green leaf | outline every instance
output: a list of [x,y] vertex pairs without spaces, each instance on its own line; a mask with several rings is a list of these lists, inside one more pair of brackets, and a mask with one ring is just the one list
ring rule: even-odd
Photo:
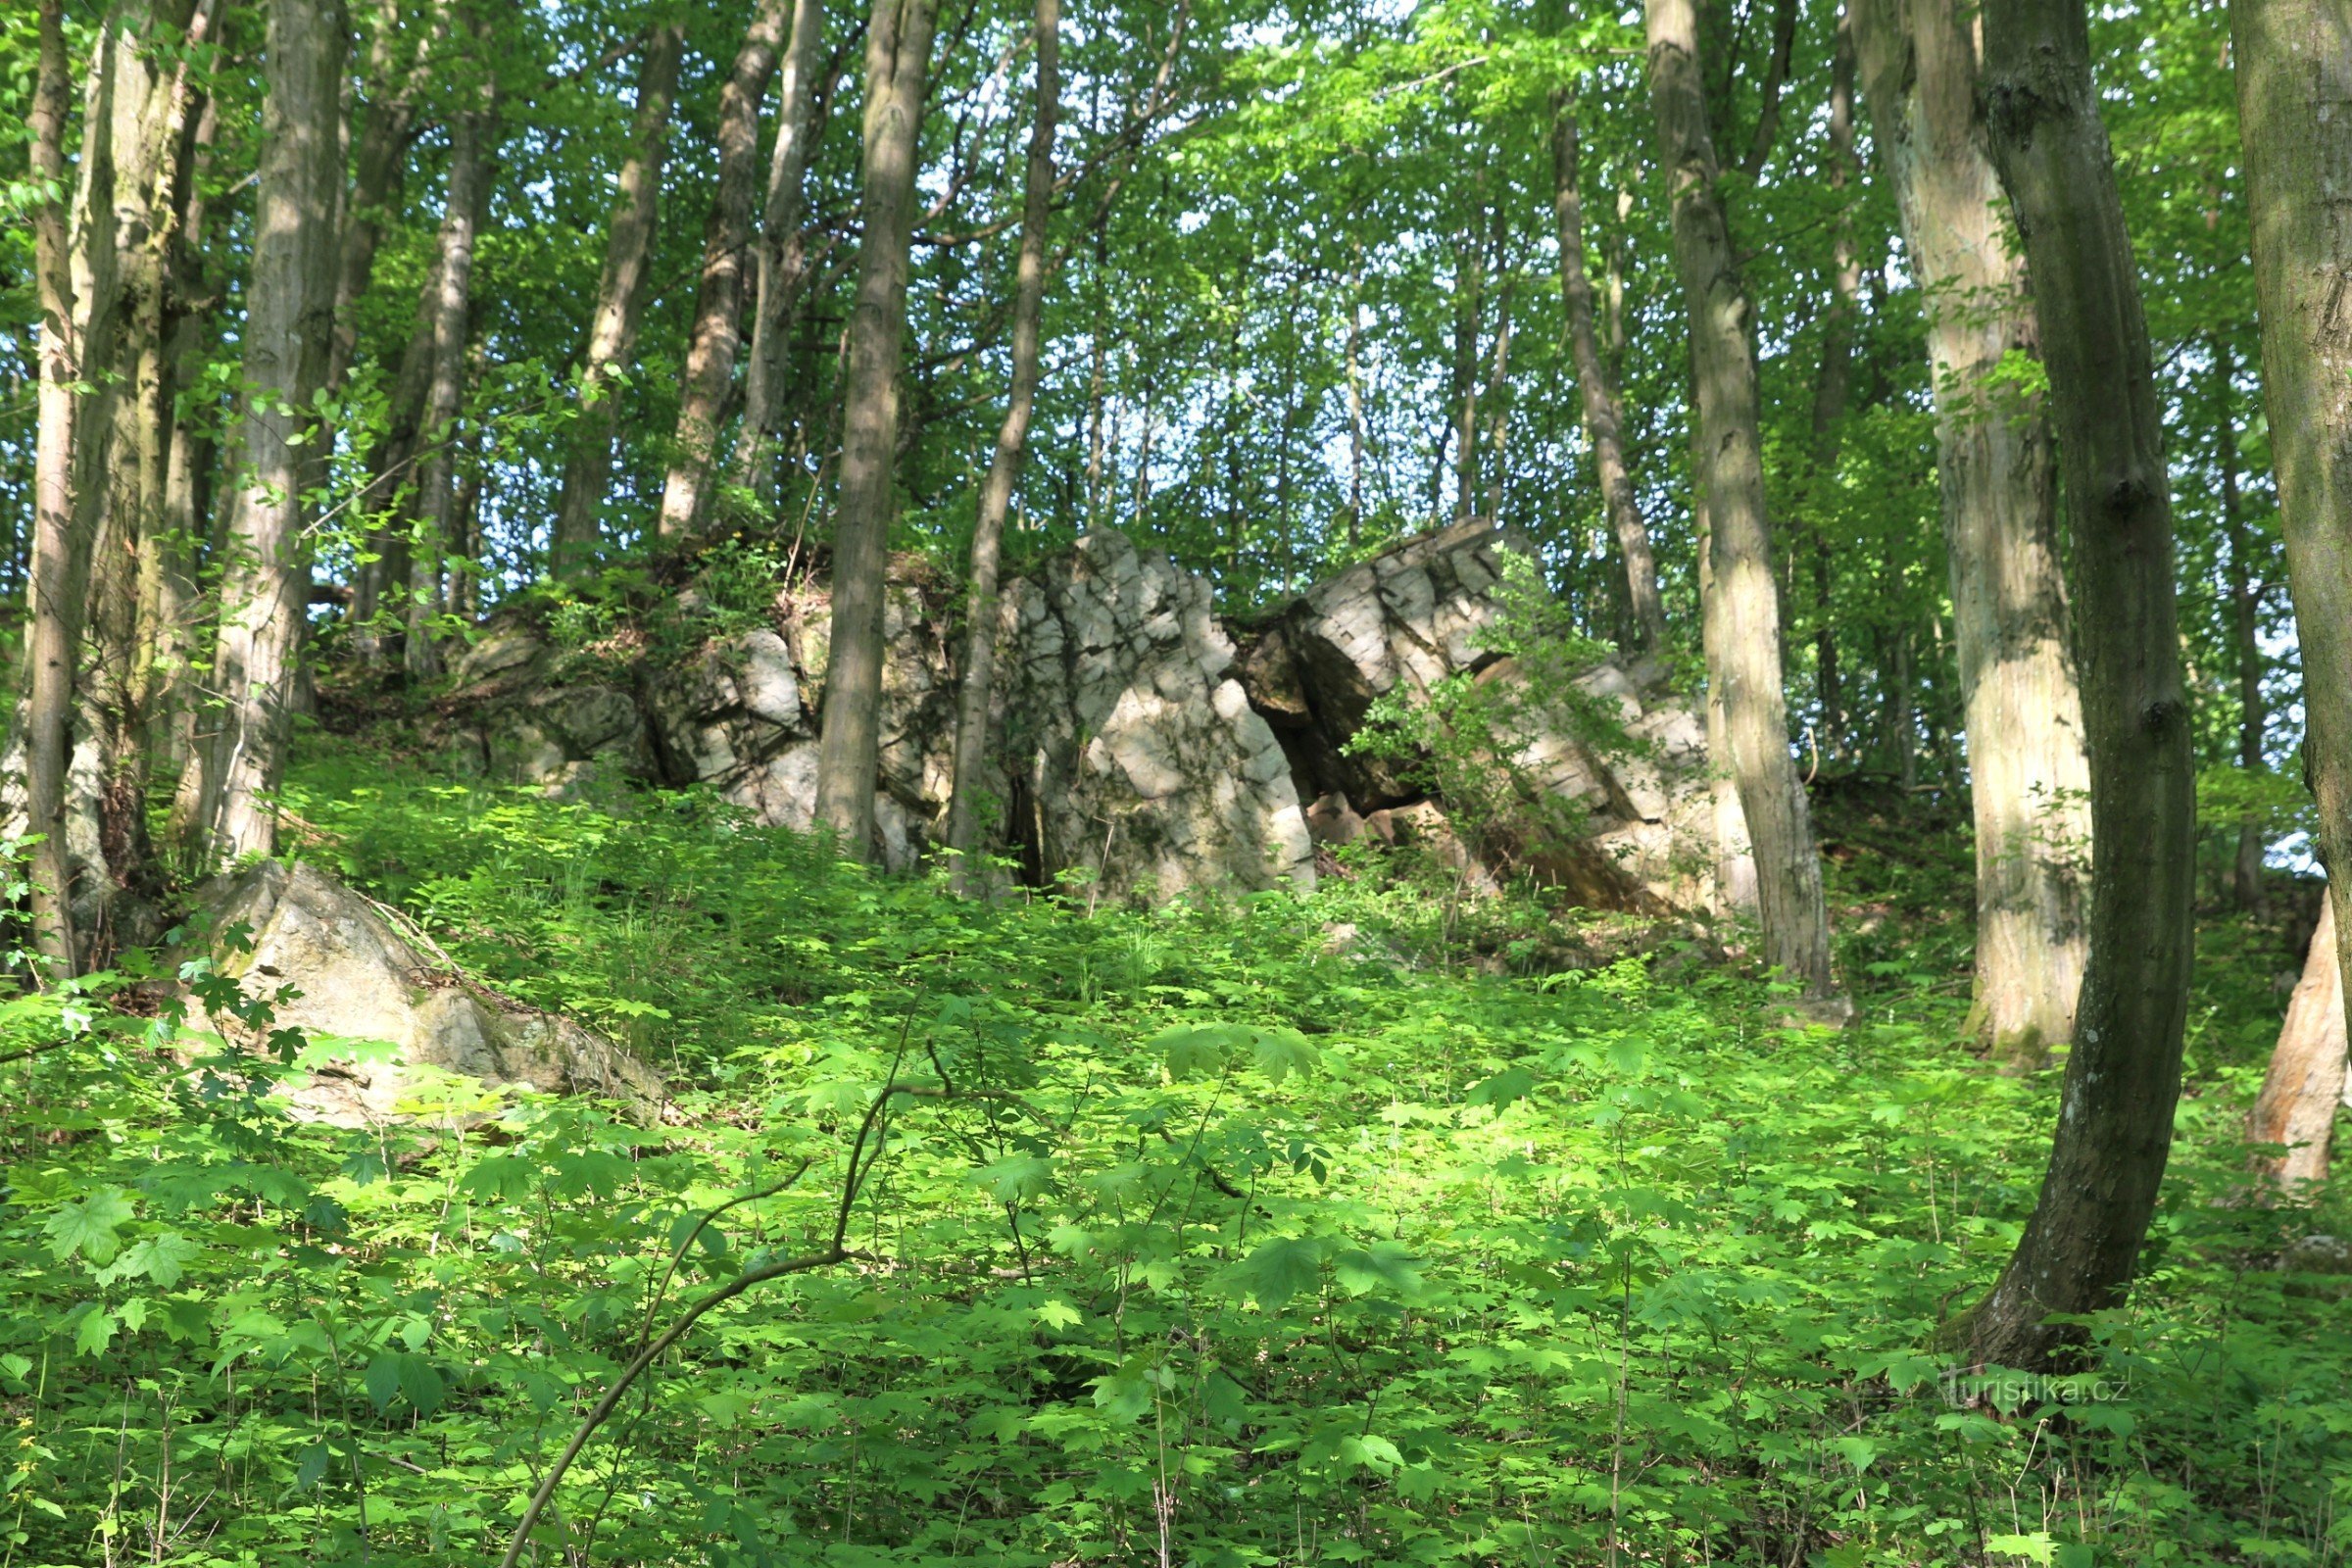
[[115,1315],[93,1305],[82,1317],[76,1326],[74,1338],[74,1349],[77,1354],[95,1356],[103,1352],[112,1339],[118,1325]]
[[1278,1239],[1262,1244],[1230,1271],[1232,1281],[1268,1311],[1276,1311],[1297,1296],[1317,1286],[1327,1244],[1319,1237]]
[[177,1285],[184,1276],[187,1264],[201,1253],[198,1244],[175,1231],[167,1230],[141,1239],[122,1253],[116,1261],[100,1271],[98,1277],[101,1283],[111,1284],[121,1279],[142,1275],[160,1288],[168,1290]]
[[1847,1461],[1857,1475],[1866,1471],[1881,1451],[1877,1445],[1863,1438],[1849,1436],[1838,1438],[1834,1446]]
[[305,1449],[298,1466],[294,1487],[295,1491],[307,1491],[318,1483],[324,1474],[332,1454],[326,1442],[321,1440],[313,1443]]
[[1417,1294],[1422,1286],[1418,1265],[1407,1248],[1396,1241],[1381,1241],[1366,1249],[1349,1249],[1339,1252],[1333,1260],[1335,1274],[1344,1288],[1354,1296],[1385,1289],[1406,1297]]
[[974,1173],[974,1179],[991,1193],[1000,1202],[1012,1203],[1033,1199],[1051,1190],[1053,1183],[1053,1169],[1051,1160],[1036,1155],[1017,1155],[996,1161]]
[[1034,1309],[1034,1314],[1040,1322],[1053,1329],[1064,1329],[1074,1327],[1083,1321],[1083,1314],[1057,1298],[1046,1301]]
[[2045,1531],[2029,1534],[2000,1535],[1989,1538],[1986,1543],[1986,1549],[1995,1554],[2022,1557],[2038,1564],[2047,1565],[2052,1562],[2057,1547]]
[[1512,1065],[1501,1070],[1473,1088],[1468,1095],[1469,1103],[1490,1105],[1498,1110],[1528,1096],[1538,1081],[1534,1073],[1524,1065]]
[[62,1262],[78,1252],[94,1265],[103,1265],[114,1259],[120,1248],[119,1227],[132,1218],[133,1206],[126,1193],[121,1188],[106,1188],[61,1207],[43,1226],[54,1257]]

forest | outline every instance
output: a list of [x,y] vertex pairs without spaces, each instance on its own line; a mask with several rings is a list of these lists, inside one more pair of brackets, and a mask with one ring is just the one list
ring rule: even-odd
[[2352,1564],[2352,1193],[2329,1160],[2346,1110],[2352,746],[2352,6],[2341,0],[9,0],[0,21],[0,1568],[1076,1564],[1855,1568]]

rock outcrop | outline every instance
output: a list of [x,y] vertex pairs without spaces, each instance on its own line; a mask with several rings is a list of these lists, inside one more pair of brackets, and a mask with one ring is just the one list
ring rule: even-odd
[[[996,845],[1038,886],[1074,872],[1115,893],[1166,898],[1196,887],[1311,886],[1317,841],[1345,841],[1361,832],[1433,846],[1451,838],[1442,804],[1430,802],[1409,769],[1348,753],[1377,698],[1467,672],[1485,681],[1517,678],[1482,638],[1502,612],[1507,535],[1476,522],[1415,539],[1322,582],[1274,615],[1238,630],[1218,620],[1208,580],[1102,529],[1003,591],[991,758]],[[455,760],[494,776],[574,793],[604,774],[673,786],[710,785],[770,825],[809,826],[829,619],[820,588],[782,589],[766,623],[709,636],[689,658],[661,661],[611,649],[564,649],[523,618],[497,620],[462,662],[435,734]],[[1615,709],[1633,748],[1607,756],[1565,726],[1540,726],[1503,764],[1533,797],[1551,800],[1577,820],[1570,834],[1512,846],[1510,864],[1568,887],[1581,904],[1618,909],[1698,908],[1713,901],[1714,838],[1702,723],[1651,671],[1602,664],[1580,679],[1589,696]],[[951,782],[956,636],[953,588],[913,562],[898,563],[889,589],[876,851],[893,870],[916,865],[942,832]]]
[[299,994],[276,1007],[274,1025],[391,1051],[364,1050],[320,1067],[290,1096],[295,1115],[341,1125],[370,1125],[400,1118],[404,1102],[433,1099],[420,1068],[462,1074],[487,1085],[591,1094],[620,1101],[640,1115],[658,1104],[663,1093],[660,1078],[622,1051],[573,1020],[524,1007],[467,983],[446,964],[431,963],[373,904],[311,864],[266,861],[210,889],[203,903],[215,930],[249,927],[252,947],[220,964],[252,994],[289,985]]

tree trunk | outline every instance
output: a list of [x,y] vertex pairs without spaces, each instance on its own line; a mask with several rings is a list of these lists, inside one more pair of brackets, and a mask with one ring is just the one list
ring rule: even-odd
[[2009,247],[2007,215],[1979,96],[1978,62],[1969,20],[1956,0],[1854,0],[1853,24],[1877,144],[1896,193],[1905,239],[1926,297],[1947,554],[1971,775],[1977,861],[1976,998],[1969,1028],[1998,1061],[2017,1069],[2040,1065],[2048,1047],[2072,1039],[2086,950],[2091,825],[2081,697],[2067,632],[2067,599],[2057,524],[2057,485],[2044,400],[2001,382],[2003,356],[2038,347],[2024,260]]
[[[487,207],[495,108],[490,98],[494,76],[484,84],[482,107],[460,112],[453,126],[448,184],[430,309],[430,366],[416,437],[421,464],[409,547],[409,595],[406,609],[405,664],[412,679],[430,679],[442,671],[434,625],[445,608],[443,565],[455,539],[456,425],[466,385],[472,273],[478,237]],[[477,20],[472,36],[487,38]]]
[[398,217],[395,210],[404,180],[409,144],[415,127],[416,94],[428,83],[432,52],[444,29],[444,11],[438,0],[423,0],[405,15],[397,2],[385,5],[370,45],[367,80],[376,97],[367,104],[354,152],[352,181],[345,203],[338,252],[334,327],[324,384],[331,393],[342,390],[359,335],[355,304],[367,290],[386,220]]
[[388,400],[385,432],[369,456],[368,481],[362,493],[362,557],[355,568],[351,616],[355,652],[364,662],[375,666],[400,648],[395,612],[405,595],[409,569],[406,519],[413,502],[415,455],[432,365],[434,303],[438,293],[438,261],[424,276],[410,339],[403,352]]
[[[1501,257],[1497,258],[1503,277],[1497,294],[1495,339],[1483,400],[1488,431],[1481,462],[1486,487],[1486,514],[1490,520],[1500,522],[1506,477],[1505,466],[1508,426],[1507,399],[1509,359],[1512,342],[1512,311],[1515,276]],[[1295,375],[1298,356],[1294,355],[1286,373]]]
[[2352,328],[2344,308],[2345,277],[2352,276],[2352,226],[2343,221],[2344,174],[2352,157],[2352,17],[2330,0],[2239,0],[2230,11],[2251,218],[2255,284],[2262,329],[2263,378],[2286,556],[2304,671],[2307,777],[2319,804],[2319,841],[2328,866],[2340,963],[2352,953]]
[[1711,688],[1720,693],[1731,768],[1755,855],[1763,957],[1801,987],[1807,1003],[1830,1016],[1848,1010],[1833,981],[1819,858],[1789,742],[1783,680],[1781,614],[1765,508],[1750,301],[1736,264],[1717,186],[1718,172],[1697,53],[1697,20],[1691,0],[1650,0],[1646,7],[1650,96],[1671,183],[1676,263],[1688,306],[1698,429],[1694,482],[1703,492],[1708,527],[1711,591],[1705,598]]
[[1554,174],[1554,211],[1561,261],[1561,281],[1585,427],[1592,453],[1604,510],[1623,564],[1630,608],[1642,653],[1656,653],[1664,649],[1667,635],[1655,561],[1646,525],[1641,514],[1625,452],[1622,406],[1617,381],[1602,358],[1595,322],[1593,293],[1586,269],[1582,217],[1579,129],[1572,94],[1565,88],[1553,93],[1551,149]]
[[42,196],[31,209],[38,306],[39,388],[35,460],[34,527],[28,588],[29,611],[26,758],[29,826],[41,839],[32,847],[30,897],[34,945],[59,978],[75,973],[77,948],[71,910],[71,868],[66,838],[65,788],[70,752],[75,653],[89,565],[87,539],[74,525],[71,472],[77,361],[74,333],[75,316],[64,197],[67,175],[64,148],[70,98],[61,0],[40,0],[35,89],[30,110],[32,182]]
[[746,373],[744,414],[736,459],[736,482],[768,503],[773,493],[772,440],[783,402],[792,322],[805,286],[806,176],[815,138],[816,79],[824,22],[822,0],[795,0],[789,45],[782,66],[781,99],[760,227],[753,335]]
[[2303,974],[2292,995],[2260,1095],[2248,1120],[2247,1137],[2251,1143],[2289,1146],[2285,1155],[2258,1159],[2258,1169],[2281,1186],[2324,1180],[2328,1174],[2333,1122],[2346,1091],[2347,1019],[2332,897],[2322,904],[2321,919],[2311,940]]
[[[2234,416],[2235,368],[2230,346],[2217,334],[2212,346],[2218,405],[2215,446],[2221,480],[2220,503],[2229,558],[2227,567],[2239,698],[2239,766],[2250,775],[2267,771],[2265,741],[2267,710],[2263,687],[2264,660],[2260,645],[2257,597],[2254,586],[2251,538],[2245,523],[2240,494],[2236,422]],[[2248,819],[2238,825],[2232,872],[2233,895],[2240,907],[2261,916],[2268,913],[2263,878],[2264,843],[2260,824]]]
[[215,864],[275,852],[275,819],[270,799],[282,775],[308,585],[301,487],[309,404],[323,378],[331,336],[336,252],[334,215],[342,169],[336,131],[344,42],[340,6],[329,0],[272,0],[268,9],[255,235],[242,331],[246,387],[220,593],[221,609],[212,685],[224,710],[220,730],[190,764],[203,770],[195,827],[205,861]]
[[815,818],[838,834],[841,851],[861,861],[872,855],[889,532],[895,512],[894,474],[914,184],[936,0],[875,0],[867,34],[859,272],[850,322],[842,467],[832,588],[833,626],[819,747]]
[[737,357],[758,152],[760,109],[784,37],[788,0],[758,0],[746,36],[720,92],[717,116],[717,184],[707,223],[699,287],[681,389],[673,459],[666,473],[658,527],[662,540],[679,540],[697,529],[708,508],[710,475]]
[[577,576],[593,564],[600,537],[599,514],[611,469],[617,402],[612,375],[630,361],[646,301],[646,287],[657,222],[661,178],[683,50],[683,27],[674,24],[655,26],[642,49],[629,152],[618,174],[618,199],[613,211],[580,381],[580,407],[564,468],[551,542],[552,571],[559,580]]
[[176,327],[186,306],[175,286],[185,244],[179,227],[193,149],[189,112],[199,97],[188,57],[210,31],[215,8],[173,1],[124,7],[103,28],[92,68],[105,75],[85,122],[78,267],[89,282],[77,303],[85,321],[77,369],[84,387],[74,418],[74,527],[89,549],[86,617],[78,653],[76,713],[96,763],[67,795],[68,839],[96,846],[104,874],[83,881],[77,917],[93,936],[107,928],[119,893],[147,885],[153,863],[144,811],[161,607],[166,485],[172,420]]
[[[1450,390],[1454,418],[1452,432],[1455,490],[1453,522],[1465,521],[1472,514],[1478,474],[1477,428],[1477,373],[1479,338],[1482,321],[1486,251],[1474,222],[1465,226],[1456,258],[1453,286],[1453,331]],[[1482,212],[1487,179],[1483,161],[1473,186]]]
[[1986,92],[1993,157],[2012,199],[2034,279],[2074,544],[2096,861],[2092,884],[2089,951],[2052,1152],[2038,1201],[2007,1269],[1969,1326],[1974,1358],[2010,1367],[2046,1368],[2082,1345],[2082,1328],[2048,1322],[2049,1315],[2098,1312],[2120,1300],[2133,1274],[2167,1159],[2177,1106],[2191,950],[2194,776],[2189,716],[2179,664],[2169,487],[2149,341],[2109,147],[2096,106],[2082,0],[1992,0],[1984,11]]
[[979,841],[979,780],[987,751],[990,691],[993,679],[1002,534],[1023,461],[1040,370],[1047,230],[1054,182],[1054,142],[1058,105],[1059,0],[1036,0],[1037,106],[1026,169],[1023,219],[1016,270],[1014,313],[1011,325],[1012,376],[1008,404],[980,501],[971,552],[968,639],[959,689],[948,844],[956,857],[951,867],[952,886],[960,894],[970,885],[969,860]]

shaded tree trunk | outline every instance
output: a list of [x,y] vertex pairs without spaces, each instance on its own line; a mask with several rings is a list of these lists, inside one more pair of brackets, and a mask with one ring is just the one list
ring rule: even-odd
[[2289,1146],[2284,1155],[2258,1158],[2257,1167],[2273,1181],[2285,1185],[2324,1180],[2328,1170],[2333,1121],[2346,1093],[2347,1019],[2332,897],[2324,902],[2300,981],[2292,994],[2262,1088],[2248,1120],[2247,1137],[2251,1143]]
[[[409,546],[409,594],[406,608],[405,665],[412,678],[424,679],[440,674],[441,662],[433,626],[444,609],[444,564],[455,538],[456,425],[465,389],[472,274],[479,232],[487,207],[494,110],[490,97],[496,77],[484,84],[482,107],[461,112],[453,127],[448,185],[430,310],[430,360],[416,440],[421,464]],[[477,18],[471,31],[477,40],[487,39]]]
[[1649,0],[1646,10],[1650,97],[1672,188],[1675,256],[1689,314],[1698,433],[1694,481],[1703,492],[1708,526],[1710,592],[1705,596],[1711,689],[1720,693],[1730,762],[1755,857],[1763,957],[1801,987],[1808,1003],[1833,1015],[1847,1010],[1833,982],[1819,857],[1789,743],[1783,680],[1781,612],[1765,507],[1751,303],[1735,262],[1717,185],[1718,172],[1697,50],[1697,18],[1690,0]]
[[1844,417],[1850,398],[1854,318],[1861,274],[1854,237],[1851,188],[1861,176],[1854,133],[1855,60],[1850,8],[1840,7],[1836,27],[1829,118],[1828,183],[1839,207],[1835,220],[1830,298],[1824,311],[1822,340],[1811,417],[1811,446],[1806,487],[1807,530],[1812,536],[1812,582],[1815,606],[1815,684],[1820,715],[1820,747],[1835,754],[1842,738],[1838,659],[1831,591],[1832,538],[1825,518],[1827,493],[1835,485]]
[[[2267,771],[2264,740],[2268,721],[2263,685],[2264,666],[2252,566],[2252,545],[2241,503],[2236,426],[2234,417],[2235,367],[2230,345],[2217,336],[2212,346],[2217,395],[2216,457],[2221,479],[2220,503],[2228,555],[2227,571],[2239,699],[2238,765],[2250,775]],[[2232,870],[2232,890],[2239,906],[2260,916],[2268,912],[2263,880],[2264,842],[2260,825],[2250,819],[2238,825]]]
[[[1473,509],[1478,475],[1477,417],[1479,339],[1483,314],[1486,249],[1474,221],[1465,226],[1456,256],[1453,289],[1453,330],[1450,392],[1454,416],[1451,433],[1455,486],[1454,522],[1466,521]],[[1477,212],[1483,212],[1487,183],[1486,153],[1482,158],[1475,184]]]
[[221,608],[212,685],[224,710],[220,730],[189,764],[201,772],[192,833],[208,864],[275,852],[275,822],[270,797],[282,776],[308,583],[301,487],[308,407],[323,378],[331,336],[336,256],[334,214],[342,171],[336,131],[344,42],[340,6],[332,0],[270,0],[268,11],[256,221],[244,324],[244,400],[220,590]]
[[2179,662],[2169,486],[2149,341],[2108,141],[2098,113],[2082,0],[1991,0],[1984,10],[1985,82],[1992,154],[2013,203],[2035,291],[2074,545],[2096,862],[2092,881],[2089,951],[2050,1159],[2035,1209],[2002,1277],[1967,1325],[1973,1358],[2015,1368],[2047,1368],[2082,1345],[2082,1329],[2048,1321],[2051,1314],[2096,1313],[2120,1300],[2133,1275],[2169,1152],[2178,1099],[2191,950],[2194,773],[2188,712]]
[[872,855],[889,530],[894,516],[894,468],[916,166],[937,0],[875,0],[867,34],[859,274],[850,319],[841,485],[835,539],[832,640],[822,710],[814,818],[838,834],[843,852],[861,860]]
[[617,404],[612,374],[629,363],[644,311],[662,173],[683,50],[683,27],[673,24],[654,27],[642,51],[629,151],[618,175],[618,187],[580,380],[581,405],[565,460],[551,541],[552,570],[559,579],[576,576],[593,563],[600,538],[599,513],[610,476]]
[[1667,633],[1654,555],[1645,522],[1640,512],[1625,451],[1622,405],[1616,378],[1603,360],[1595,320],[1593,292],[1586,268],[1581,193],[1579,128],[1572,95],[1564,88],[1552,94],[1551,149],[1554,177],[1553,205],[1561,262],[1561,282],[1585,428],[1592,451],[1604,509],[1624,570],[1629,607],[1642,652],[1653,653],[1664,649]]
[[784,38],[789,0],[758,0],[744,42],[721,88],[717,116],[717,183],[707,224],[698,293],[681,389],[672,459],[665,477],[658,527],[662,540],[680,539],[697,529],[706,512],[720,424],[735,370],[758,158],[760,107]]
[[1979,66],[1969,19],[1956,0],[1853,0],[1853,24],[1876,143],[1896,192],[1905,239],[1927,300],[1943,516],[1970,765],[1977,860],[1976,994],[1969,1028],[2007,1066],[2039,1066],[2048,1048],[2072,1038],[2086,948],[2091,824],[2080,688],[2067,635],[2067,601],[2057,523],[2058,494],[2047,412],[2040,397],[2001,384],[2004,355],[2038,350],[2024,259],[2014,253],[1979,92]]
[[28,586],[26,759],[29,826],[41,839],[32,847],[30,899],[34,946],[60,977],[74,974],[78,948],[72,915],[72,870],[66,836],[65,797],[74,699],[74,667],[89,566],[87,541],[73,516],[72,460],[75,378],[74,309],[64,195],[68,173],[64,151],[70,98],[61,0],[40,0],[35,86],[30,113],[32,181],[42,195],[32,208],[38,323],[39,375],[34,486],[34,525]]
[[824,21],[822,0],[796,0],[789,43],[782,66],[781,99],[759,240],[753,335],[746,373],[744,414],[736,459],[736,482],[768,503],[773,487],[772,440],[783,404],[791,329],[805,286],[807,262],[803,230],[807,215],[806,179],[816,132],[816,81]]
[[2344,307],[2345,279],[2352,274],[2352,225],[2343,220],[2344,173],[2352,159],[2352,15],[2330,0],[2238,0],[2230,12],[2251,218],[2255,282],[2261,321],[2263,378],[2289,578],[2304,672],[2307,778],[2319,805],[2319,841],[2328,863],[2340,963],[2352,953],[2352,327]]
[[331,393],[343,387],[357,342],[358,322],[354,307],[367,289],[386,220],[393,218],[404,180],[408,149],[415,128],[416,96],[429,80],[432,50],[444,31],[444,12],[439,0],[423,0],[405,9],[396,2],[385,6],[370,45],[367,78],[375,96],[366,105],[353,154],[352,181],[344,203],[337,266],[334,328],[324,384]]
[[947,845],[957,856],[951,868],[952,885],[961,894],[970,884],[969,860],[979,840],[979,781],[987,752],[990,692],[993,681],[1002,535],[1022,466],[1040,370],[1047,230],[1054,183],[1054,143],[1058,104],[1059,0],[1036,0],[1037,105],[1026,166],[1023,219],[1016,268],[1014,312],[1011,326],[1012,376],[1007,408],[980,500],[971,552],[968,634],[959,690]]

